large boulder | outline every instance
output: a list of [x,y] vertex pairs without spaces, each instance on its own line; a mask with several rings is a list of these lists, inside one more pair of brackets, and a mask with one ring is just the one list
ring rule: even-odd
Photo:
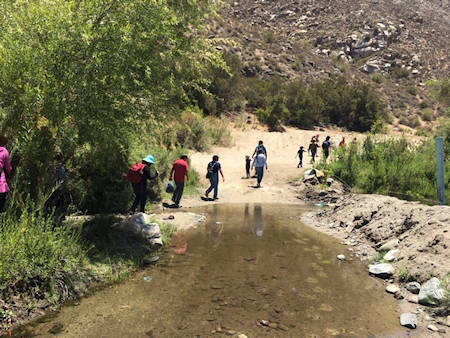
[[130,217],[119,223],[118,227],[124,231],[128,231],[143,238],[148,241],[151,247],[155,248],[159,248],[163,245],[161,237],[161,231],[159,225],[155,223],[151,223],[149,218],[147,214],[143,213],[137,213]]
[[423,284],[419,292],[419,304],[431,306],[438,306],[445,297],[445,292],[443,288],[441,288],[441,284],[439,280],[435,276]]

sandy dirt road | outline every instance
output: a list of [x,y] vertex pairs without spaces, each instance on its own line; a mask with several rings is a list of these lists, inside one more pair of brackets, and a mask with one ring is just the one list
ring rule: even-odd
[[[229,147],[213,147],[208,153],[192,153],[191,164],[201,175],[203,194],[210,182],[205,178],[207,164],[215,153],[219,156],[225,178],[225,183],[220,177],[219,190],[219,200],[215,202],[204,202],[198,196],[184,197],[181,204],[186,207],[200,206],[209,203],[300,203],[294,188],[290,183],[302,175],[304,170],[311,167],[311,157],[304,152],[303,168],[297,168],[298,160],[295,156],[300,145],[307,149],[312,136],[319,134],[319,142],[322,143],[327,135],[331,136],[332,143],[336,146],[344,135],[347,142],[358,134],[346,133],[329,130],[324,131],[302,130],[291,128],[286,128],[286,132],[268,132],[261,129],[248,127],[244,130],[234,130],[232,134],[233,138],[233,145]],[[256,179],[244,179],[245,173],[245,155],[251,156],[259,140],[263,140],[268,150],[268,165],[269,171],[265,171],[261,189],[255,188]],[[322,153],[319,148],[319,160]]]

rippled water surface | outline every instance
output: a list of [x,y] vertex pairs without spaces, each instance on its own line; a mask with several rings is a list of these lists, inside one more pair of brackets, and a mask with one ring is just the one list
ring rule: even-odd
[[346,248],[333,239],[303,225],[297,218],[304,211],[297,206],[263,205],[215,205],[196,211],[208,214],[208,220],[196,229],[176,234],[169,252],[158,264],[139,273],[130,281],[98,292],[82,300],[78,306],[66,306],[60,311],[26,328],[26,335],[40,337],[56,335],[68,337],[182,337],[231,335],[241,333],[249,337],[327,337],[332,336],[353,337],[381,336],[400,332],[395,301],[385,293],[381,282],[368,276],[363,265],[356,261],[337,261],[336,254],[346,253]]

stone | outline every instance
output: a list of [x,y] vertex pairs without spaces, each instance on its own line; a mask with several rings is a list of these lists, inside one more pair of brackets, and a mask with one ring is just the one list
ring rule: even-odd
[[159,259],[159,256],[152,256],[150,257],[144,257],[143,259],[143,263],[144,265],[148,265],[156,263]]
[[407,301],[414,304],[418,304],[419,302],[419,296],[417,295],[409,295],[407,299]]
[[447,315],[446,322],[446,326],[450,327],[450,314],[448,317]]
[[399,244],[399,240],[396,238],[395,238],[388,241],[379,247],[378,251],[389,251],[397,248]]
[[400,289],[397,285],[393,284],[391,284],[386,287],[386,290],[388,293],[395,294],[400,291]]
[[428,329],[434,332],[438,332],[439,330],[435,325],[431,324],[430,323],[427,327],[427,329]]
[[334,183],[334,179],[332,178],[327,178],[326,182],[328,186],[330,186]]
[[237,335],[237,338],[249,338],[244,334],[241,333]]
[[373,264],[369,265],[369,273],[379,278],[386,279],[390,278],[394,273],[394,269],[392,265],[388,263],[381,263],[379,264]]
[[434,306],[438,306],[444,298],[444,291],[441,287],[440,280],[435,277],[433,277],[424,284],[421,288],[419,292],[419,304],[423,305]]
[[151,224],[146,224],[141,227],[141,236],[148,239],[161,237],[161,231],[159,225],[155,223],[149,223]]
[[416,329],[417,327],[417,317],[415,314],[411,313],[402,313],[400,317],[400,323],[401,325],[412,329]]
[[399,250],[397,249],[391,249],[384,255],[383,259],[386,261],[391,262],[395,260],[396,259],[399,252]]
[[339,255],[337,255],[337,259],[341,260],[345,260],[346,259],[345,255],[341,254]]
[[150,246],[154,249],[158,249],[162,247],[163,245],[162,239],[160,238],[152,238],[149,240]]
[[408,291],[414,294],[419,294],[419,293],[421,286],[418,282],[409,282],[411,283],[407,283],[405,287]]

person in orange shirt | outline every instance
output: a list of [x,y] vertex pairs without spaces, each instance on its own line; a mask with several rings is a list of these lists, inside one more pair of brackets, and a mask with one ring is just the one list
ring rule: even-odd
[[189,170],[187,159],[188,161],[188,155],[181,155],[179,159],[174,162],[172,168],[170,175],[170,180],[174,179],[176,187],[173,194],[172,199],[175,208],[179,208],[180,206],[179,204],[183,194],[185,183],[189,178],[188,174]]

